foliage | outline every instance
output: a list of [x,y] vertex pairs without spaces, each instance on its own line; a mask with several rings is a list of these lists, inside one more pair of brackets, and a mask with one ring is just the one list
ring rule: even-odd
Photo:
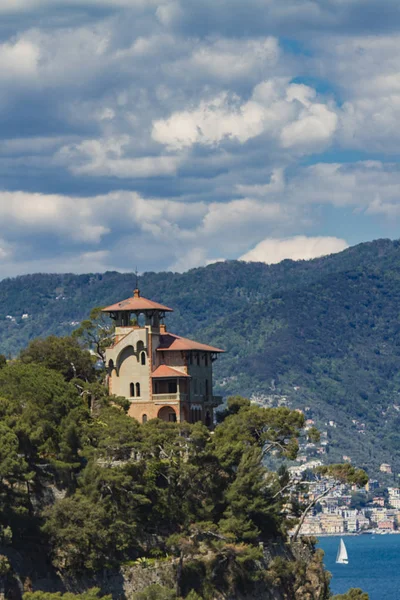
[[369,600],[369,595],[366,593],[362,592],[362,590],[358,588],[351,588],[347,593],[333,596],[331,600]]
[[158,584],[154,584],[149,586],[142,591],[138,592],[133,595],[133,600],[178,600],[175,592],[164,586]]
[[92,308],[88,319],[83,320],[79,327],[73,332],[74,338],[82,341],[88,349],[93,350],[97,356],[103,363],[105,366],[105,349],[112,345],[114,328],[108,316],[102,312],[102,307]]
[[101,600],[112,600],[111,595],[104,596],[100,594],[100,590],[97,588],[93,588],[81,594],[65,593],[66,594],[58,593],[51,593],[40,591],[32,592],[28,592],[23,595],[23,600]]
[[81,347],[77,339],[72,337],[57,337],[53,335],[46,338],[33,340],[20,354],[20,361],[26,364],[35,363],[60,372],[67,381],[77,378],[87,381],[94,381],[95,377],[95,373],[93,361],[89,352]]
[[361,469],[356,468],[348,463],[341,464],[336,464],[318,467],[317,472],[325,476],[328,476],[341,483],[346,483],[362,487],[366,485],[368,481],[368,477],[365,472]]
[[[94,374],[86,353],[75,338],[48,339],[31,344],[18,360],[8,361],[0,370],[0,532],[2,541],[22,553],[28,543],[40,548],[40,552],[62,575],[76,577],[90,576],[129,562],[147,569],[154,557],[168,559],[176,568],[176,591],[152,585],[135,600],[213,597],[213,590],[228,597],[255,588],[268,580],[262,550],[264,544],[284,544],[293,522],[286,514],[284,489],[288,486],[288,475],[284,468],[276,474],[265,466],[267,457],[295,459],[305,423],[304,414],[286,407],[261,407],[240,396],[230,397],[213,433],[202,424],[172,423],[154,420],[141,424],[126,416],[124,400],[110,396]],[[289,596],[298,584],[307,587],[306,566],[297,568],[289,561],[281,564],[272,564],[276,581],[283,581]],[[319,470],[333,479],[362,485],[366,480],[365,472],[350,465],[333,464]],[[40,591],[25,597],[31,600],[52,598]],[[84,600],[98,598],[99,590],[94,590],[78,597]],[[95,320],[85,331],[91,334],[98,327]],[[317,432],[311,429],[307,434],[314,440]],[[65,600],[75,596],[59,596]]]

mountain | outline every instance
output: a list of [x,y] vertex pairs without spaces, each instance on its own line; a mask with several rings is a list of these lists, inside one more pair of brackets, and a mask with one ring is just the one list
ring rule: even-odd
[[[265,404],[287,403],[292,408],[308,409],[306,413],[326,435],[328,461],[342,460],[345,455],[374,475],[383,461],[391,464],[396,474],[400,469],[400,242],[379,240],[356,246],[338,254],[310,261],[284,261],[276,265],[233,261],[218,263],[184,273],[146,273],[140,279],[140,288],[143,295],[172,307],[176,311],[167,319],[168,330],[225,348],[228,352],[216,362],[216,392],[253,396]],[[131,295],[135,282],[135,275],[109,272],[103,274],[73,275],[36,274],[0,281],[0,352],[13,356],[33,338],[51,334],[66,335],[87,315],[93,306],[106,305]]]

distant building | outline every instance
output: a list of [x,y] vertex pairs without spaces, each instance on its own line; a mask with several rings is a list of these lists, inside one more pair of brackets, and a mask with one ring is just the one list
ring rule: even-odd
[[380,485],[378,481],[376,480],[369,480],[366,485],[365,487],[368,492],[371,492],[379,488]]
[[303,463],[307,462],[307,456],[305,455],[298,455],[296,459],[297,462]]
[[384,473],[392,474],[392,468],[390,464],[386,464],[384,463],[380,465],[380,471]]
[[373,503],[374,505],[384,507],[385,505],[385,498],[383,497],[374,497],[373,499]]
[[162,322],[166,313],[173,311],[168,307],[142,297],[136,288],[132,297],[107,307],[102,311],[109,314],[116,324],[114,344],[106,350],[109,389],[110,393],[127,398],[130,402],[129,415],[142,422],[155,418],[159,418],[165,421],[185,421],[192,422],[201,421],[211,428],[213,424],[213,414],[215,407],[222,403],[222,398],[213,395],[213,362],[222,350],[167,332],[166,327]]
[[389,487],[388,489],[389,497],[389,503],[393,508],[398,509],[400,508],[400,489],[398,488]]
[[391,519],[386,519],[388,520],[382,520],[378,522],[378,528],[384,530],[389,530],[393,531],[395,528],[395,521]]

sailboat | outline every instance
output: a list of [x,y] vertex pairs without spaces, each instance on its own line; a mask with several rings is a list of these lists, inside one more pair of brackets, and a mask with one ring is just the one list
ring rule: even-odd
[[336,559],[336,563],[341,564],[348,564],[348,556],[347,552],[346,547],[342,538],[341,537]]

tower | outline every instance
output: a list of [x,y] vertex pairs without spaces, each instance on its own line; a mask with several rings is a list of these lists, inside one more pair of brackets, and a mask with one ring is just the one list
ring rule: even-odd
[[115,340],[113,346],[106,350],[109,387],[110,393],[130,399],[129,415],[141,422],[154,418],[159,418],[166,421],[185,421],[192,422],[201,421],[211,428],[213,421],[213,412],[215,407],[222,402],[222,398],[213,395],[212,369],[214,360],[223,350],[184,338],[168,332],[163,322],[166,313],[173,312],[171,308],[145,298],[141,297],[139,289],[135,289],[132,297],[102,309],[115,321]]

